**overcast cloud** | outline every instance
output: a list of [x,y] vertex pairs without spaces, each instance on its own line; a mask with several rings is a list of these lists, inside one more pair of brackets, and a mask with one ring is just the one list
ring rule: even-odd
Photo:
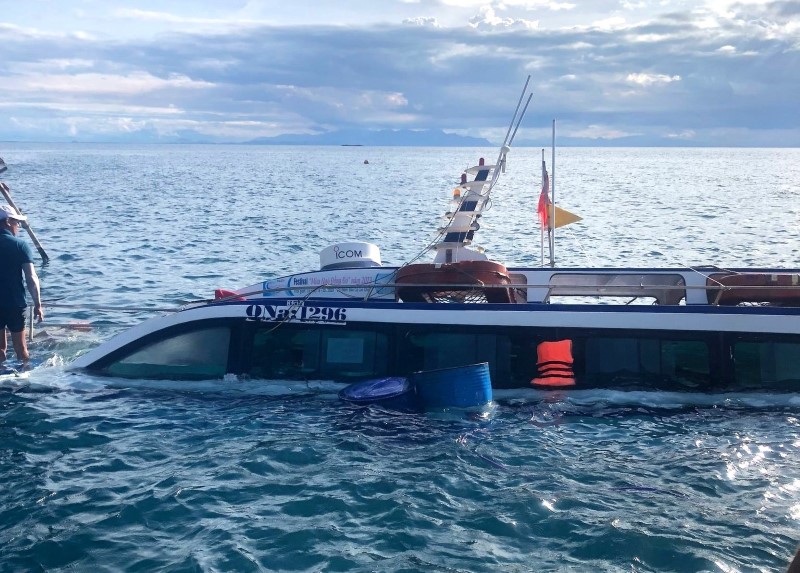
[[646,144],[800,146],[800,5],[797,1],[655,0],[503,0],[339,0],[332,2],[303,0],[81,1],[0,1],[0,79],[0,140],[51,141],[169,141],[181,138],[236,142],[284,134],[314,134],[340,129],[435,129],[501,141],[525,78],[531,74],[534,100],[518,144],[547,142],[551,118],[558,120],[561,141],[584,144]]

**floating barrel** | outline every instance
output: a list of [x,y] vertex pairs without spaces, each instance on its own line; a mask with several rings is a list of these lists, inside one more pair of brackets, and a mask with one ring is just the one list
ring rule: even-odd
[[436,409],[451,407],[466,408],[484,405],[492,400],[492,395],[490,374],[488,362],[478,364],[434,370],[417,372],[411,376],[416,390],[418,401],[423,408]]
[[414,407],[415,397],[413,384],[405,377],[388,377],[386,378],[370,379],[349,385],[338,393],[341,400],[360,405],[377,404],[388,408],[409,409]]

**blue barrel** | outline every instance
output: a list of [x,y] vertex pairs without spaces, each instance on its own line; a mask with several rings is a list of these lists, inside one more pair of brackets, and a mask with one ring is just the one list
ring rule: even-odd
[[492,393],[489,366],[487,362],[471,365],[427,371],[416,372],[412,376],[418,399],[422,407],[428,409],[438,409],[451,407],[466,408],[484,405],[492,400]]
[[403,377],[386,377],[361,381],[347,386],[339,392],[339,398],[348,402],[361,405],[376,404],[389,408],[404,409],[409,409],[414,407],[415,402],[414,387],[408,379]]

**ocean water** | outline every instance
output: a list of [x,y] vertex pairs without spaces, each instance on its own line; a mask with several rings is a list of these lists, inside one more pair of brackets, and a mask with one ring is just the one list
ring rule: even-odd
[[[481,155],[493,163],[497,150],[342,147],[154,146],[1,143],[0,155],[10,167],[2,176],[50,256],[50,264],[39,268],[47,320],[36,327],[31,354],[44,362],[24,377],[0,379],[0,571],[781,571],[800,542],[800,394],[707,394],[531,391],[504,395],[481,415],[402,413],[339,403],[334,385],[225,381],[133,387],[123,381],[70,373],[64,367],[76,356],[130,325],[193,300],[209,298],[215,288],[237,288],[270,277],[318,267],[318,252],[333,242],[362,239],[380,245],[384,264],[400,264],[417,256],[433,237],[460,173]],[[566,266],[638,265],[800,266],[800,149],[584,149],[558,149],[555,179],[557,204],[585,218],[557,236],[556,261]],[[540,186],[540,149],[514,149],[475,239],[492,258],[510,265],[538,265],[542,259],[535,211]]]

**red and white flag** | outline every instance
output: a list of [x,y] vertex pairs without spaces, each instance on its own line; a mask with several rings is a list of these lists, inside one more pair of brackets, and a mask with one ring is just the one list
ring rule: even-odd
[[538,204],[537,211],[542,227],[547,227],[550,215],[550,206],[551,204],[549,196],[549,178],[544,160],[542,162],[542,187]]

